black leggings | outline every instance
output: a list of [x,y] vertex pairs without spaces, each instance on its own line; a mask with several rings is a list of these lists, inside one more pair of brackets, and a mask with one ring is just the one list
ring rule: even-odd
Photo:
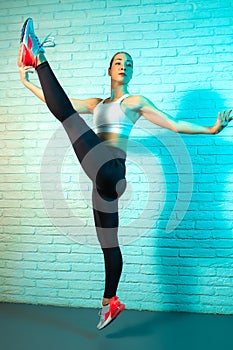
[[92,181],[93,185],[92,198],[94,219],[98,238],[104,255],[106,275],[104,297],[109,298],[115,296],[122,269],[122,257],[117,237],[119,220],[118,213],[118,199],[123,193],[126,187],[125,172],[125,161],[126,155],[124,151],[118,148],[108,145],[99,138],[74,109],[69,99],[57,80],[47,61],[36,68],[44,95],[47,106],[54,115],[63,125],[71,141],[74,150],[85,172]]

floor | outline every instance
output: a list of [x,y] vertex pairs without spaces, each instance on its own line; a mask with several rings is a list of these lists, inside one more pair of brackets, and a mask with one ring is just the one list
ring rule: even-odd
[[62,349],[69,350],[137,350],[153,349],[158,350],[222,350],[233,349],[233,316],[181,313],[173,313],[126,310],[113,322],[108,327],[101,331],[97,331],[98,309],[72,308],[4,303],[0,303],[0,350],[58,350]]

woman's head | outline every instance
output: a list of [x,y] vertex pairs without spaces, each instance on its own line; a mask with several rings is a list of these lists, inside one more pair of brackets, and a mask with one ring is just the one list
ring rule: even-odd
[[111,59],[108,71],[108,75],[111,76],[112,80],[120,81],[125,84],[126,84],[131,80],[133,72],[133,60],[131,56],[131,55],[126,52],[117,52]]
[[133,64],[133,60],[131,56],[131,55],[126,52],[120,51],[122,52],[118,52],[115,54],[114,55],[111,60],[110,62],[109,69],[111,69],[113,63],[116,56],[120,54],[124,54],[124,55],[128,56],[129,60],[131,60],[132,61],[132,65]]

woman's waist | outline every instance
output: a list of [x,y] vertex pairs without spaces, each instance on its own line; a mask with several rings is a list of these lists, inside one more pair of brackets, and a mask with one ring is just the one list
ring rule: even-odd
[[127,147],[128,141],[128,137],[126,136],[121,135],[113,133],[105,132],[101,133],[98,133],[97,135],[112,152],[117,155],[118,154],[119,154],[119,158],[126,158]]

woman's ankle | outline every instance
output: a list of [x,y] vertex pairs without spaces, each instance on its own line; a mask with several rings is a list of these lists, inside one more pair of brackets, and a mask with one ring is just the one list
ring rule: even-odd
[[103,298],[102,303],[103,306],[105,306],[109,304],[110,298]]
[[37,57],[37,68],[38,66],[39,65],[43,63],[48,61],[47,60],[44,54],[42,53],[40,53]]

